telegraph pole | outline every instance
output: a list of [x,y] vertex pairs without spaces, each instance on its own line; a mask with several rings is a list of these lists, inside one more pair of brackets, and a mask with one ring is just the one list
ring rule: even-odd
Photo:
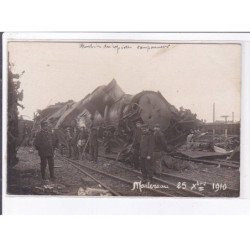
[[213,103],[213,123],[215,123],[215,103]]

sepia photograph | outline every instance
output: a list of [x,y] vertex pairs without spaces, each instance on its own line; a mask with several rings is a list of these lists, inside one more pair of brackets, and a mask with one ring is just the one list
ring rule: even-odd
[[241,43],[184,42],[180,43],[143,41],[104,41],[16,40],[7,42],[7,58],[8,76],[7,85],[7,140],[6,177],[7,195],[99,197],[115,196],[136,197],[240,197],[240,168],[241,84]]
[[1,249],[33,250],[34,246],[39,249],[76,249],[80,246],[92,249],[127,250],[131,248],[147,250],[160,249],[165,246],[171,249],[194,249],[210,250],[214,248],[230,250],[250,245],[246,228],[249,223],[250,203],[250,55],[249,8],[238,1],[201,1],[128,1],[120,3],[116,1],[32,1],[2,0],[1,4],[0,27],[0,79],[2,107],[1,112],[1,144],[2,163],[0,167],[0,223]]

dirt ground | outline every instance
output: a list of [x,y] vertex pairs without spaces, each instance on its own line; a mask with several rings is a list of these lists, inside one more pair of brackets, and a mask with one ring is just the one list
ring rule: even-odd
[[[86,187],[93,188],[101,188],[96,183],[86,176],[80,175],[78,171],[70,165],[59,159],[55,156],[55,171],[56,181],[42,181],[41,177],[40,168],[40,159],[37,152],[31,148],[27,147],[23,147],[18,150],[18,154],[19,162],[12,170],[9,175],[10,179],[8,193],[11,194],[26,194],[68,195],[81,195],[83,191]],[[49,180],[49,171],[47,167],[46,172],[46,176]]]
[[[105,190],[93,180],[80,172],[71,165],[57,156],[55,156],[55,171],[56,181],[42,181],[40,170],[40,159],[37,152],[30,147],[21,147],[18,152],[19,163],[14,168],[10,170],[8,177],[8,194],[15,195],[63,195],[86,196],[86,195],[93,196],[108,196],[112,194]],[[232,169],[224,168],[199,163],[187,162],[188,167],[183,171],[175,171],[164,167],[163,172],[173,174],[182,177],[200,181],[205,181],[211,183],[227,183],[227,186],[234,189],[239,189],[239,172]],[[90,167],[94,167],[104,169],[112,168],[114,161],[100,157],[97,164],[86,160],[82,163],[88,164]],[[119,162],[115,162],[117,168],[120,165],[129,166]],[[47,168],[46,171],[47,177],[49,177],[49,172]]]

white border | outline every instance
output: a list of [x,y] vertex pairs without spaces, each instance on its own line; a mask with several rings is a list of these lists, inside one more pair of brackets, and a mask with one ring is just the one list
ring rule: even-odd
[[[2,159],[3,165],[3,213],[6,214],[245,214],[250,213],[250,169],[247,165],[250,161],[250,155],[246,153],[249,146],[250,133],[248,128],[250,124],[250,89],[249,85],[250,79],[250,33],[7,33],[3,35],[3,115],[2,119],[3,151]],[[6,119],[7,115],[6,109],[7,97],[7,41],[21,41],[19,40],[66,41],[93,41],[97,40],[106,41],[128,41],[132,42],[139,41],[175,43],[242,43],[242,72],[241,105],[241,193],[240,198],[149,198],[95,198],[63,197],[54,197],[14,196],[6,195],[6,151],[7,135],[6,131],[7,125]]]

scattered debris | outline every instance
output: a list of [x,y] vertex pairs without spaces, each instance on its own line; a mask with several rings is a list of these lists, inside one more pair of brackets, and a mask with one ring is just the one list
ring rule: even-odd
[[43,194],[51,195],[52,194],[60,195],[62,190],[66,188],[64,185],[60,184],[52,183],[47,183],[49,184],[45,184],[41,186],[35,186],[35,188],[34,188],[36,193]]
[[112,196],[112,195],[109,191],[99,188],[90,188],[88,187],[85,189],[81,187],[80,187],[78,191],[78,196]]
[[112,166],[111,165],[110,163],[105,163],[101,166],[108,167]]

